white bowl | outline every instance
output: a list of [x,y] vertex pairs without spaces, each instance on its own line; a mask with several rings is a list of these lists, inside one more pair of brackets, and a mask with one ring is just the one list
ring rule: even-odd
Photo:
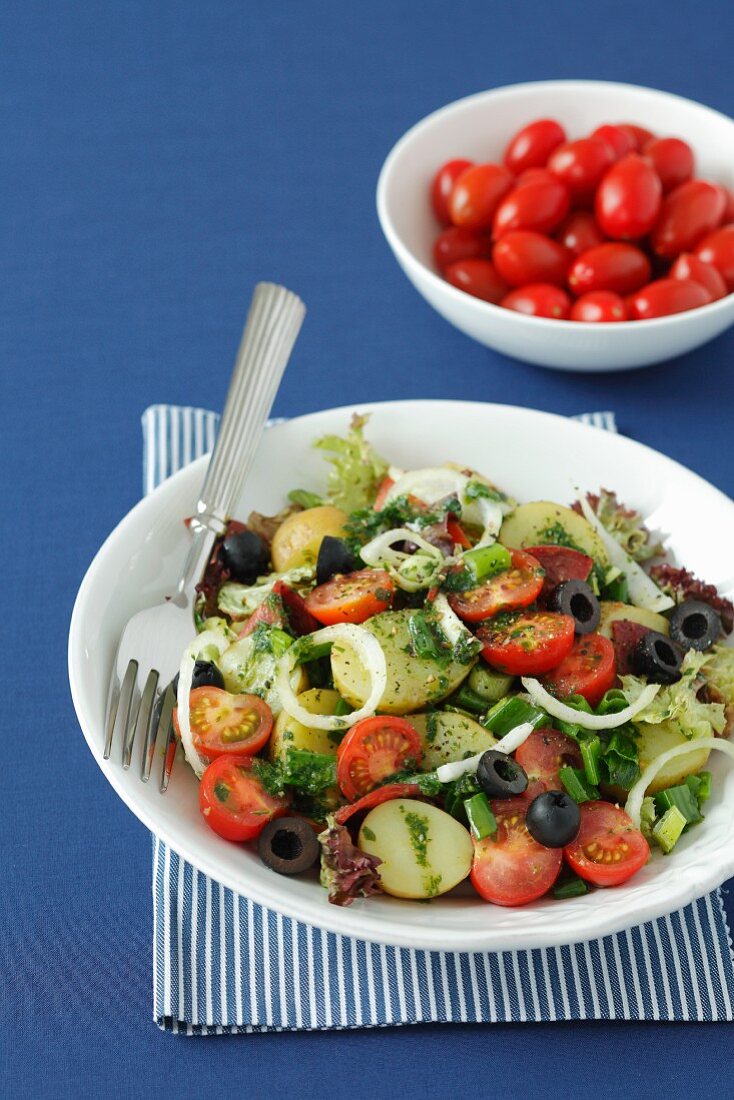
[[[176,762],[168,794],[161,796],[154,783],[140,783],[137,760],[124,772],[116,753],[106,762],[102,758],[106,688],[118,637],[129,615],[169,594],[186,551],[187,533],[181,518],[192,514],[205,470],[204,458],[178,473],[135,507],[109,537],[90,566],[76,599],[69,639],[69,672],[74,705],[87,741],[103,773],[133,812],[180,855],[218,882],[276,911],[334,932],[406,947],[453,950],[496,950],[550,946],[598,937],[667,913],[708,892],[734,873],[734,768],[712,754],[714,789],[704,823],[685,836],[671,857],[656,856],[628,885],[563,902],[547,900],[519,909],[498,908],[469,895],[440,898],[424,904],[377,896],[341,909],[330,904],[315,879],[289,879],[274,874],[263,865],[252,847],[228,843],[210,831],[199,812],[196,779],[180,757]],[[520,498],[569,500],[575,484],[587,489],[610,486],[652,520],[654,527],[671,532],[670,545],[677,559],[730,594],[734,586],[729,548],[734,544],[734,504],[707,483],[670,460],[630,440],[556,416],[525,409],[472,403],[419,401],[376,404],[368,434],[382,454],[407,468],[454,459],[482,470]],[[236,515],[246,516],[251,508],[272,514],[295,485],[317,489],[324,484],[325,462],[310,444],[322,433],[344,431],[352,409],[339,409],[313,414],[270,429],[263,439]]]
[[487,303],[453,287],[439,275],[432,261],[432,244],[439,231],[428,200],[430,182],[441,163],[461,155],[478,162],[500,161],[509,139],[522,126],[537,117],[557,117],[571,137],[584,136],[602,122],[627,121],[638,123],[661,135],[676,135],[688,141],[696,153],[697,174],[728,186],[734,185],[734,121],[711,109],[675,95],[633,85],[592,81],[550,81],[520,84],[487,91],[459,100],[429,115],[409,130],[395,145],[382,167],[377,188],[377,211],[383,231],[404,273],[436,311],[467,335],[500,352],[541,366],[580,371],[622,370],[640,367],[681,355],[716,337],[734,322],[734,294],[694,311],[642,322],[594,324],[530,317]]

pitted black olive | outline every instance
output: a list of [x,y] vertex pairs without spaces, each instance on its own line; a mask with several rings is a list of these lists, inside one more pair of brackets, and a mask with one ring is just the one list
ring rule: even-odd
[[221,544],[219,554],[222,562],[229,571],[233,579],[244,584],[252,584],[258,577],[269,571],[269,554],[266,544],[254,531],[246,530],[226,537]]
[[593,632],[600,623],[600,605],[596,596],[586,582],[574,579],[562,582],[553,589],[548,600],[549,608],[560,613],[568,615],[574,619],[575,633],[582,635]]
[[581,818],[578,805],[567,793],[555,790],[540,793],[531,803],[526,816],[526,826],[532,837],[539,843],[548,848],[562,848],[573,840],[579,831]]
[[632,664],[636,672],[647,677],[651,682],[665,684],[673,683],[680,679],[681,674],[680,669],[683,657],[683,650],[674,640],[656,631],[648,631],[639,641],[632,653]]
[[716,642],[722,632],[721,618],[714,608],[702,601],[688,600],[677,606],[670,616],[670,636],[685,649],[704,651]]
[[293,817],[277,818],[267,824],[259,835],[258,842],[258,852],[265,865],[279,874],[292,875],[302,873],[311,867],[319,857],[320,847],[317,837],[312,827],[303,818]]
[[[200,687],[209,686],[224,689],[225,685],[221,671],[213,662],[197,659],[195,662],[192,679],[192,690]],[[177,694],[178,688],[179,676],[178,672],[172,682],[173,691]]]
[[522,794],[528,786],[528,777],[524,770],[514,759],[503,752],[489,749],[483,754],[479,761],[476,776],[478,783],[484,792],[489,798],[498,799],[510,798]]
[[343,574],[355,571],[357,564],[344,541],[337,537],[326,535],[322,540],[319,549],[316,566],[316,581],[318,585],[324,584],[337,574]]

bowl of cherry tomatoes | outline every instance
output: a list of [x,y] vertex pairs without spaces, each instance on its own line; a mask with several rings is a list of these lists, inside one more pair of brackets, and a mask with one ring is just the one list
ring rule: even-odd
[[395,145],[383,165],[377,188],[377,209],[383,231],[404,273],[436,311],[470,337],[509,356],[551,368],[590,371],[632,369],[677,357],[709,341],[734,324],[734,120],[693,101],[649,88],[597,81],[552,81],[514,85],[473,95],[438,110],[415,125]]

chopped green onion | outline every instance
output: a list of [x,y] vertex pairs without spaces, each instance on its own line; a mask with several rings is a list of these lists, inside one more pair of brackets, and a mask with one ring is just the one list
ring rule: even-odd
[[296,665],[301,665],[307,663],[314,662],[330,655],[333,643],[329,642],[315,643],[310,640],[309,636],[306,636],[296,643],[297,651]]
[[476,840],[481,840],[497,831],[497,823],[485,794],[481,792],[464,801],[464,808],[471,832]]
[[440,660],[446,656],[446,651],[439,643],[432,625],[424,613],[419,612],[409,618],[408,623],[412,647],[417,657],[432,660]]
[[483,714],[487,709],[488,703],[480,696],[465,682],[455,693],[452,697],[452,702],[458,707],[475,714]]
[[495,671],[487,667],[483,662],[478,662],[468,675],[468,685],[476,694],[485,700],[485,705],[496,703],[507,695],[513,683],[513,677]]
[[288,633],[277,627],[274,626],[270,628],[269,637],[271,651],[276,658],[281,657],[290,647],[293,643],[293,639]]
[[586,778],[591,786],[598,786],[601,777],[600,775],[599,764],[602,753],[602,748],[600,738],[595,736],[590,739],[581,742],[580,747],[584,770]]
[[339,717],[344,716],[352,712],[354,708],[347,703],[341,696],[337,701],[334,707],[334,714]]
[[479,547],[465,552],[462,559],[464,563],[472,572],[477,583],[494,574],[510,568],[511,558],[509,551],[499,543],[495,543],[489,546]]
[[323,498],[314,493],[301,489],[296,489],[289,492],[288,497],[289,501],[298,505],[305,509],[308,509],[321,506],[324,503]]
[[562,699],[563,703],[567,706],[575,710],[589,714],[594,713],[593,709],[584,696],[580,694],[573,694]]
[[587,782],[584,770],[565,766],[559,770],[559,777],[566,791],[575,802],[582,803],[599,799],[599,791]]
[[698,802],[699,806],[710,798],[711,790],[711,773],[706,770],[695,775],[690,775],[686,777],[685,782]]
[[556,899],[561,900],[582,896],[588,893],[589,888],[586,882],[582,878],[575,877],[565,881],[554,887],[553,894]]
[[686,818],[676,805],[672,805],[652,828],[652,835],[664,853],[668,854],[674,849],[687,823]]
[[659,814],[664,815],[666,811],[672,807],[676,807],[683,815],[687,824],[696,824],[702,820],[698,800],[690,785],[685,783],[671,787],[659,792],[655,796],[656,808]]
[[626,575],[622,573],[603,587],[603,599],[608,600],[624,603],[629,603],[629,590]]
[[517,696],[503,698],[490,710],[482,721],[482,725],[500,738],[520,724],[527,722],[533,725],[536,729],[548,724],[550,720],[545,712],[528,701]]
[[596,709],[596,714],[604,714],[617,713],[624,709],[629,705],[629,701],[621,690],[617,689],[611,689],[604,694]]

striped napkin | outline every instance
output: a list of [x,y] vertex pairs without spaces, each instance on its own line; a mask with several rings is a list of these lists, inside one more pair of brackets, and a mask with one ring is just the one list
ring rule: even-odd
[[[734,1017],[734,956],[720,890],[670,915],[603,939],[559,948],[493,953],[429,952],[376,945],[329,933],[284,917],[224,888],[181,859],[159,839],[153,839],[154,969],[154,1018],[161,1029],[192,1035],[370,1027],[426,1022],[543,1022],[565,1020],[731,1021]],[[148,408],[143,416],[145,493],[213,446],[219,416],[206,410],[159,405]],[[613,412],[600,412],[577,417],[602,429],[616,431]]]

